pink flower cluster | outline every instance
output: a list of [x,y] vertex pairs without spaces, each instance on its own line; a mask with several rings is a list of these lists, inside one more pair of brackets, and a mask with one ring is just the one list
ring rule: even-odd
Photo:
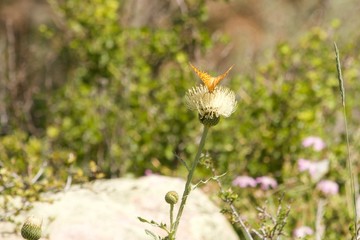
[[256,187],[257,183],[255,179],[251,177],[247,176],[238,176],[232,181],[233,186],[237,186],[241,188],[254,187]]
[[306,226],[303,226],[296,228],[293,233],[293,236],[296,238],[303,238],[307,236],[308,235],[313,235],[314,233],[313,229],[309,228],[311,227]]
[[322,180],[317,184],[316,188],[325,195],[328,196],[334,195],[338,194],[339,190],[339,186],[336,182],[329,180]]
[[277,181],[274,179],[270,177],[264,176],[262,177],[260,177],[256,178],[256,181],[259,185],[260,183],[261,189],[266,190],[270,189],[271,188],[276,188],[277,186]]
[[[330,161],[326,159],[319,161],[312,161],[302,158],[298,160],[298,168],[300,172],[308,171],[313,181],[317,182],[316,189],[326,196],[336,195],[339,191],[339,186],[336,182],[329,180],[324,180],[318,181],[328,173],[329,169]],[[309,136],[303,140],[302,145],[305,147],[312,147],[316,151],[320,151],[326,147],[324,142],[321,138],[313,136]]]
[[315,136],[310,136],[306,138],[302,141],[302,142],[303,147],[314,147],[312,148],[316,151],[320,151],[323,150],[326,146],[325,142],[320,138]]
[[312,180],[317,181],[326,174],[329,170],[329,164],[330,164],[329,160],[326,159],[319,161],[314,162],[306,159],[305,159],[302,158],[298,160],[298,168],[300,172],[308,171],[312,179]]
[[238,176],[232,181],[233,186],[237,186],[241,188],[251,187],[255,187],[259,184],[262,190],[267,190],[271,188],[276,188],[278,184],[277,185],[277,181],[273,178],[266,176],[258,177],[255,179],[251,177],[247,176]]

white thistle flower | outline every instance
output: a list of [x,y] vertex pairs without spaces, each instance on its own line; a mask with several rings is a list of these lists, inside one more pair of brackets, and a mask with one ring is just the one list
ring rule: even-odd
[[200,120],[214,120],[218,121],[214,124],[208,124],[211,125],[215,125],[219,120],[220,116],[228,117],[235,111],[237,103],[234,92],[229,89],[225,87],[219,86],[215,87],[214,91],[210,92],[206,86],[200,85],[188,90],[185,97],[185,103],[190,110],[193,110],[198,112]]

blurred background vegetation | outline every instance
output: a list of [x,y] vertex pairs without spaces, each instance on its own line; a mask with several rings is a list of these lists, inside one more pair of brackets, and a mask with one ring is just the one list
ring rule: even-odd
[[[360,88],[359,35],[360,18],[355,18],[360,8],[356,0],[288,0],[272,1],[170,0],[134,0],[130,1],[108,0],[2,0],[0,4],[0,192],[6,199],[18,195],[25,198],[24,209],[43,191],[67,188],[69,184],[93,179],[143,175],[146,171],[173,176],[184,176],[185,170],[179,159],[190,161],[195,154],[201,127],[195,114],[187,110],[183,103],[183,97],[187,89],[200,82],[189,68],[188,62],[216,75],[235,63],[234,68],[224,83],[236,92],[239,103],[236,113],[212,129],[206,148],[219,172],[229,172],[223,181],[229,184],[236,175],[274,176],[284,188],[289,188],[289,196],[310,199],[311,191],[300,193],[292,188],[297,175],[296,160],[305,155],[300,141],[311,134],[324,138],[328,148],[320,153],[312,153],[315,159],[331,159],[331,169],[328,176],[341,184],[341,192],[346,192],[346,153],[343,122],[332,42],[337,41],[340,50],[346,88],[351,140],[356,159],[359,148],[359,103],[355,97]],[[256,198],[250,193],[239,203],[239,207],[257,204],[264,195]],[[0,220],[6,219],[17,211],[4,200]],[[337,232],[347,232],[348,225],[342,226],[331,222],[337,212],[331,212],[327,217]],[[346,208],[348,197],[333,204]],[[198,177],[208,176],[210,172],[205,168],[199,171]],[[336,217],[348,220],[350,213]],[[298,220],[292,219],[292,227]]]

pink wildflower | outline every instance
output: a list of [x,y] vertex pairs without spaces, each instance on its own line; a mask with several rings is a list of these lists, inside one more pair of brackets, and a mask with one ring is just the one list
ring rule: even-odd
[[325,159],[317,162],[313,162],[311,165],[309,169],[309,174],[310,172],[311,178],[315,181],[317,181],[321,179],[329,170],[329,164],[330,164],[329,160]]
[[235,178],[232,183],[234,185],[232,186],[237,186],[241,188],[251,187],[255,187],[257,184],[256,180],[254,178],[247,176],[239,176]]
[[144,173],[145,176],[149,176],[154,174],[153,173],[151,169],[146,169]]
[[308,235],[313,235],[314,232],[310,227],[306,226],[302,226],[297,228],[296,228],[293,233],[294,237],[297,238],[302,238]]
[[267,190],[271,188],[276,188],[277,186],[277,181],[273,178],[267,176],[264,176],[256,178],[256,182],[259,184],[260,184],[262,190]]
[[306,159],[305,159],[302,158],[298,160],[298,167],[300,172],[306,171],[310,169],[312,165],[311,161]]
[[338,194],[339,190],[339,186],[336,182],[329,180],[322,180],[317,184],[316,188],[320,191],[325,195],[330,196],[330,195],[334,195]]
[[319,161],[313,162],[309,160],[300,158],[298,161],[298,168],[300,172],[307,171],[308,171],[313,181],[315,181],[315,182],[321,179],[329,170],[329,165],[330,163],[328,159],[326,159]]
[[302,141],[302,145],[305,147],[314,147],[312,148],[316,151],[320,151],[325,148],[326,144],[325,143],[321,138],[314,136],[309,136]]

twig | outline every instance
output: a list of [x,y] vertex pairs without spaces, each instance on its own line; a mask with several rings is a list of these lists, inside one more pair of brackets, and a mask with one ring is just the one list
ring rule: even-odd
[[323,236],[324,230],[324,225],[322,224],[322,220],[324,212],[324,207],[326,203],[324,199],[320,199],[318,202],[316,217],[315,230],[316,230],[315,237],[316,240],[321,240]]
[[66,184],[64,188],[64,191],[68,191],[70,189],[72,181],[72,176],[70,173],[67,178]]
[[274,217],[270,214],[267,212],[265,207],[257,207],[256,209],[262,214],[266,217],[271,220],[273,224],[276,224],[277,221],[275,217]]
[[190,169],[185,161],[186,160],[184,160],[177,154],[175,154],[175,157],[179,160],[181,161],[188,171],[189,173]]
[[[240,225],[244,236],[245,236],[246,240],[253,240],[253,239],[250,233],[248,228],[246,226],[237,210],[232,202],[227,201],[226,203],[229,204],[230,207],[233,215],[234,215],[237,221]],[[220,182],[219,178],[215,178],[214,180],[216,181],[220,189],[220,193],[223,194],[225,194],[224,193],[221,181]],[[216,169],[212,168],[212,174],[216,176],[215,170]],[[256,233],[258,234],[257,231]]]
[[12,87],[13,89],[12,85],[16,84],[16,61],[15,42],[15,38],[12,23],[9,19],[9,21],[6,21],[6,32],[8,47],[8,77],[10,85],[11,85],[10,90],[13,90]]
[[41,177],[44,172],[46,164],[47,163],[43,163],[41,167],[35,176],[32,178],[31,183],[32,184],[36,183],[40,177]]
[[195,189],[201,184],[205,184],[209,182],[210,180],[214,180],[216,181],[220,178],[226,175],[226,173],[223,173],[223,174],[216,176],[211,177],[205,180],[200,180],[198,183],[194,185],[193,189]]

